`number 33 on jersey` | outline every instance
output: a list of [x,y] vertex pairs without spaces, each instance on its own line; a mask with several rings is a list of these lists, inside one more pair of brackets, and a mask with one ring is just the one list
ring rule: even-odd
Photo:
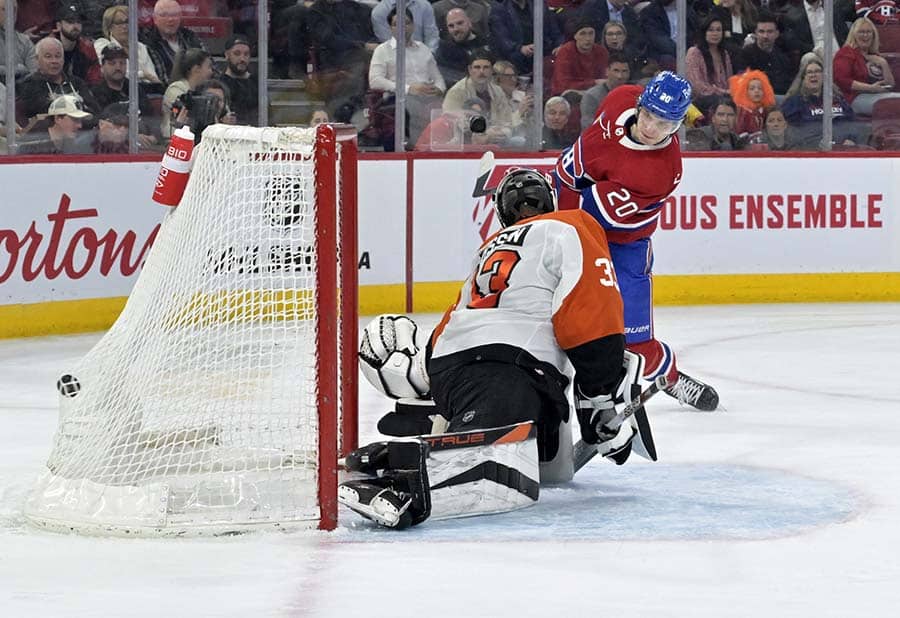
[[562,351],[608,335],[624,332],[622,302],[604,231],[590,215],[579,209],[542,215],[526,219],[491,236],[479,249],[473,269],[462,288],[457,302],[449,309],[436,329],[432,341],[434,358],[470,348],[491,344],[507,344],[527,350],[539,358],[554,358],[560,371],[566,363]]

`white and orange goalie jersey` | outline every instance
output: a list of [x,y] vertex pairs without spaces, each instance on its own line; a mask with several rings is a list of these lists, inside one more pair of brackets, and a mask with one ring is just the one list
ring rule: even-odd
[[570,210],[531,217],[504,229],[487,239],[477,253],[472,272],[464,283],[456,303],[448,309],[432,335],[429,369],[440,369],[470,361],[471,350],[483,350],[494,346],[524,350],[536,359],[554,366],[560,373],[570,375],[565,352],[601,338],[624,333],[623,307],[604,231],[594,218],[582,210]]

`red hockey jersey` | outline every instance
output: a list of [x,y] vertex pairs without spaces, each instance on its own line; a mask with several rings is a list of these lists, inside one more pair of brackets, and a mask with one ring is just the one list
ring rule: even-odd
[[673,135],[656,145],[644,145],[630,138],[629,129],[637,121],[636,102],[642,91],[640,86],[624,85],[613,90],[603,101],[592,124],[584,130],[576,142],[562,153],[554,170],[560,209],[582,208],[596,218],[606,230],[609,242],[625,243],[651,235],[656,228],[663,200],[676,189],[682,175],[681,151],[677,136]]

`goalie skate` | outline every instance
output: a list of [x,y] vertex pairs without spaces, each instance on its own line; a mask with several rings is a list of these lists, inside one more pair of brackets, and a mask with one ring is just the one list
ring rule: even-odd
[[664,390],[667,394],[677,399],[683,404],[687,404],[701,411],[714,411],[718,406],[719,398],[717,392],[710,386],[681,372],[678,372],[678,379],[674,385]]
[[411,495],[396,491],[390,486],[392,479],[378,479],[374,478],[367,480],[346,481],[340,485],[338,491],[338,498],[340,503],[363,516],[383,526],[398,529],[408,528],[413,522],[413,515],[408,511],[413,499]]

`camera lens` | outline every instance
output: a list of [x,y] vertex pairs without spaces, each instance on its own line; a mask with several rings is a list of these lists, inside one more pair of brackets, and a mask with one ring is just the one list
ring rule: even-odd
[[470,118],[469,127],[472,133],[485,133],[487,126],[486,118],[483,116],[477,115]]

